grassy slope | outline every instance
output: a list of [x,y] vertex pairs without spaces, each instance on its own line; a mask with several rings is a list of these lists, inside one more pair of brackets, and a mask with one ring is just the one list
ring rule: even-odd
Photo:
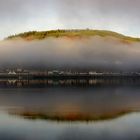
[[11,36],[5,39],[12,39],[21,38],[27,40],[40,40],[44,39],[48,37],[84,37],[99,36],[104,37],[109,36],[124,40],[125,41],[140,41],[140,38],[135,38],[127,36],[125,36],[121,34],[115,32],[103,30],[92,30],[86,29],[88,30],[58,30],[44,31],[36,32],[38,31],[27,32]]

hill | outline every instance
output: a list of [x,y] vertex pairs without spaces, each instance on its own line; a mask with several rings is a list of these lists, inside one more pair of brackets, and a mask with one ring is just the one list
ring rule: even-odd
[[115,32],[104,30],[93,30],[88,29],[84,30],[58,30],[42,31],[34,31],[26,32],[10,36],[5,39],[7,40],[8,38],[8,40],[20,38],[26,40],[40,40],[50,37],[56,37],[54,38],[63,37],[68,37],[72,38],[79,37],[88,37],[97,36],[106,37],[108,36],[113,37],[126,41],[137,41],[135,42],[139,41],[140,43],[140,38],[136,38],[123,35]]

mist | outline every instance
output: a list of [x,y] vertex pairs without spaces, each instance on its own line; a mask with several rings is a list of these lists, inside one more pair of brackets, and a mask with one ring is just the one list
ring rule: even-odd
[[101,70],[124,71],[140,71],[140,42],[124,42],[118,39],[110,37],[104,37],[94,36],[96,37],[83,38],[79,38],[73,39],[64,37],[60,38],[49,38],[45,40],[37,41],[26,41],[22,40],[4,41],[0,41],[0,69],[11,68],[18,68],[16,67],[27,69],[41,69],[74,70]]

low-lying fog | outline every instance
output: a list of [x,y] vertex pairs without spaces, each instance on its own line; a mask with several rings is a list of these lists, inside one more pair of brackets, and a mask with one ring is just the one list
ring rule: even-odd
[[128,43],[121,40],[109,37],[100,37],[96,37],[86,38],[78,38],[74,39],[68,38],[49,38],[44,40],[38,41],[25,41],[21,40],[5,41],[0,41],[0,67],[3,68],[11,67],[34,68],[38,69],[38,68],[61,69],[79,69],[83,70],[94,69],[103,70],[101,69],[108,70],[135,71],[140,70],[140,42],[134,42]]

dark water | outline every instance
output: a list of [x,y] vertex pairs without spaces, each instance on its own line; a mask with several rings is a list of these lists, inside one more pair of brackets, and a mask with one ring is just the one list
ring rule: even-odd
[[24,80],[0,80],[0,140],[94,140],[140,140],[140,80],[132,79],[124,79],[105,79],[95,79],[93,80],[68,80],[62,81],[32,80],[28,81]]

